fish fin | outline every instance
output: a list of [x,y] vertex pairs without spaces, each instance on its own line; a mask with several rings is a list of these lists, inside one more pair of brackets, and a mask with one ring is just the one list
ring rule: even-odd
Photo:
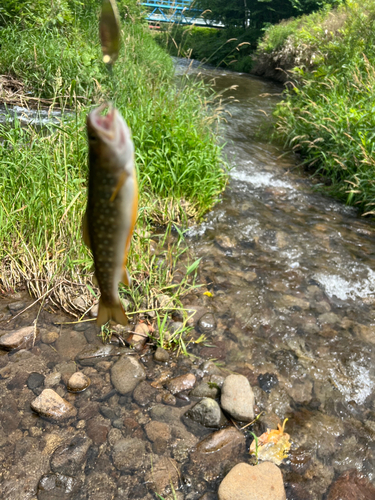
[[97,319],[97,323],[100,327],[105,324],[110,320],[112,320],[117,323],[126,326],[128,323],[128,319],[122,306],[121,303],[119,303],[112,307],[108,307],[104,305],[100,298]]
[[87,212],[85,212],[85,213],[82,220],[82,232],[83,240],[86,246],[91,249],[90,240],[88,229],[88,223],[87,216]]
[[129,273],[126,267],[124,267],[123,270],[122,278],[121,280],[126,286],[130,286],[131,284],[131,278]]
[[113,192],[111,196],[109,201],[112,202],[114,201],[117,195],[123,186],[127,177],[128,177],[128,173],[125,171],[123,171]]

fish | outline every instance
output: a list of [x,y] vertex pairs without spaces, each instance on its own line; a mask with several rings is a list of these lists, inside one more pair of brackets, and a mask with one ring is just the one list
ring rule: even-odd
[[[111,320],[123,325],[127,324],[128,320],[118,294],[118,283],[122,282],[130,287],[131,281],[126,265],[132,236],[136,222],[138,209],[138,189],[134,157],[134,147],[128,126],[118,110],[105,102],[87,115],[87,130],[89,153],[89,172],[87,206],[82,225],[83,239],[92,252],[94,263],[95,278],[101,294],[98,308],[97,323],[100,327]],[[109,107],[107,114],[102,113]]]
[[114,0],[103,0],[102,5],[101,14],[99,22],[99,32],[103,56],[103,62],[112,66],[118,57],[120,48],[120,27],[119,16],[116,1]]

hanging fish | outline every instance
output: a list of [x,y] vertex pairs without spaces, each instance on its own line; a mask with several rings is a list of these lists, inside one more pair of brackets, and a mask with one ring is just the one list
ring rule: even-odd
[[118,294],[118,285],[120,281],[129,286],[131,281],[126,266],[128,253],[132,235],[136,221],[138,205],[138,191],[134,160],[134,147],[129,129],[118,110],[110,106],[106,116],[101,113],[109,106],[105,103],[91,112],[87,118],[87,129],[89,148],[89,175],[87,208],[83,221],[83,238],[85,243],[92,251],[94,261],[95,275],[101,294],[97,319],[97,324],[102,325],[111,319],[125,326],[128,321]]
[[119,16],[115,0],[103,0],[101,14],[99,24],[99,31],[103,55],[103,62],[112,66],[118,57],[120,48],[120,27]]

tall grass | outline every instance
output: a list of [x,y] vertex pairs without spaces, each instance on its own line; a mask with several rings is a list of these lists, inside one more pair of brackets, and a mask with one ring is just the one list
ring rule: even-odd
[[[301,153],[308,168],[324,176],[329,192],[350,204],[358,206],[365,214],[375,214],[375,135],[374,131],[375,83],[375,4],[369,1],[359,2],[348,1],[347,5],[332,11],[328,10],[270,29],[260,49],[270,51],[274,54],[289,51],[294,67],[291,76],[295,83],[284,95],[284,100],[279,104],[275,113],[277,136],[284,141],[285,146]],[[296,57],[297,46],[305,49]],[[281,34],[285,39],[280,44]],[[288,28],[290,33],[284,37]]]
[[[91,106],[98,101],[110,98],[120,110],[132,129],[141,195],[138,228],[146,227],[153,223],[165,224],[173,220],[186,223],[190,217],[201,217],[215,202],[225,186],[227,177],[215,136],[215,107],[209,90],[200,83],[193,83],[186,79],[177,87],[173,81],[173,64],[140,23],[123,23],[123,47],[111,78],[101,60],[97,31],[97,16],[89,14],[68,30],[43,25],[24,29],[14,25],[1,29],[0,73],[9,73],[21,80],[34,95],[51,99],[52,105],[64,108],[60,126],[49,126],[41,132],[34,126],[22,128],[17,121],[0,126],[0,281],[6,289],[25,281],[30,291],[40,298],[51,290],[50,300],[70,311],[83,312],[90,303],[91,275],[91,259],[81,240],[81,221],[85,205],[87,178],[87,153],[85,118]],[[135,237],[136,252],[131,255],[130,265],[141,281],[146,277],[139,272],[140,262],[148,269],[150,238]],[[159,291],[163,288],[159,280]]]

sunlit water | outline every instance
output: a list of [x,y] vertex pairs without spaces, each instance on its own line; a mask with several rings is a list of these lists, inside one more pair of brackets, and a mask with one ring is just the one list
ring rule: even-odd
[[[296,161],[291,155],[279,156],[284,152],[267,142],[258,128],[279,98],[280,88],[271,83],[244,75],[217,70],[203,70],[205,78],[214,78],[218,91],[237,85],[237,91],[228,91],[238,102],[227,99],[226,109],[231,113],[223,132],[228,143],[225,150],[233,167],[228,188],[222,200],[201,224],[189,229],[188,236],[198,257],[202,257],[201,279],[213,294],[211,304],[218,321],[218,330],[210,340],[223,340],[227,346],[223,361],[234,371],[251,372],[255,381],[260,374],[268,373],[277,374],[279,385],[268,394],[258,390],[260,410],[274,411],[281,419],[288,417],[287,429],[293,442],[292,460],[282,466],[289,499],[308,498],[321,499],[332,479],[347,469],[356,468],[374,482],[375,370],[374,355],[375,333],[375,228],[373,223],[360,217],[355,210],[316,192],[308,179],[295,169]],[[293,464],[293,453],[298,455],[302,449],[311,456],[313,464],[307,472],[298,475]]]

